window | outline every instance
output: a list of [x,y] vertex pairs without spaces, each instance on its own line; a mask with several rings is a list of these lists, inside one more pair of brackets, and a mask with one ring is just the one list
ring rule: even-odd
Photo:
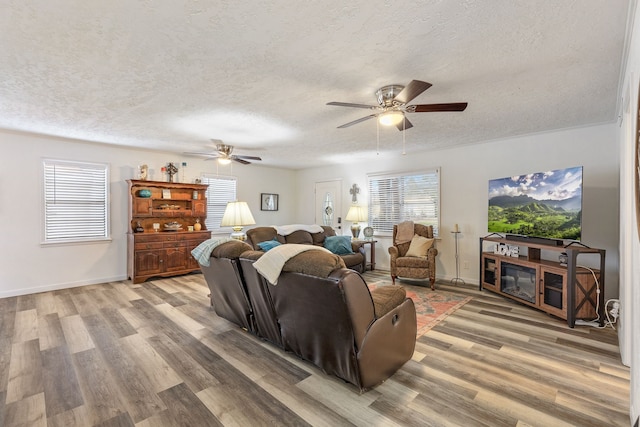
[[207,230],[221,230],[220,224],[228,202],[236,200],[236,192],[237,182],[235,177],[228,177],[212,176],[202,175],[202,183],[209,185],[206,195],[207,199],[207,218],[205,222]]
[[435,236],[439,235],[439,197],[440,193],[439,168],[420,172],[413,172],[389,174],[369,175],[368,179],[369,201],[368,208],[369,226],[373,227],[376,233],[383,235],[391,235],[393,231],[393,226],[401,222],[410,220],[416,223],[433,226]]
[[44,193],[44,243],[60,243],[102,240],[109,239],[109,207],[108,164],[103,164],[53,160],[45,159],[43,163]]

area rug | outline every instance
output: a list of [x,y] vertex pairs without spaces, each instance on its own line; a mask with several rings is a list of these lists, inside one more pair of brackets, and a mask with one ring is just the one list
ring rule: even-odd
[[[432,291],[428,286],[411,285],[404,282],[397,281],[396,283],[406,288],[407,296],[413,300],[416,309],[417,321],[417,338],[421,336],[427,332],[440,322],[473,298],[438,289],[436,284],[436,290]],[[381,279],[367,280],[370,291],[381,286],[391,285],[391,279]]]

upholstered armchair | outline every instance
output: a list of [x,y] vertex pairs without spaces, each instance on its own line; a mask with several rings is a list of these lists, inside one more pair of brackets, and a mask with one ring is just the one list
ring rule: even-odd
[[[398,225],[394,225],[392,245],[388,249],[390,256],[390,271],[392,282],[395,284],[396,277],[416,279],[428,279],[432,290],[435,290],[435,258],[438,252],[431,242],[426,242],[426,246],[431,245],[426,251],[415,251],[416,247],[421,246],[424,250],[425,246],[425,239],[433,239],[433,227],[419,224],[413,224],[414,234],[422,237],[419,239],[415,238],[405,242],[396,243],[398,230]],[[413,242],[412,252],[407,255]]]

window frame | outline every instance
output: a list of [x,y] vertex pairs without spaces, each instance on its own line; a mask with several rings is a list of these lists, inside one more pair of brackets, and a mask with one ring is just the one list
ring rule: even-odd
[[[220,223],[226,207],[226,203],[237,200],[237,187],[238,179],[234,176],[227,176],[211,174],[201,174],[201,182],[208,185],[205,196],[207,201],[207,217],[205,221],[206,228],[214,234],[231,233],[231,227],[220,227]],[[216,198],[211,196],[210,190],[214,192],[215,188],[210,181],[221,180],[233,182],[233,197],[229,196],[224,198],[224,205],[215,203]],[[223,208],[219,215],[219,219],[216,221],[210,218],[213,214],[214,217],[218,215],[214,213],[219,209],[215,209],[218,205]]]
[[[393,225],[403,221],[410,220],[420,224],[428,225],[432,225],[434,230],[434,237],[439,237],[441,217],[440,213],[441,207],[441,178],[440,167],[434,167],[419,170],[377,173],[367,174],[368,202],[367,209],[368,211],[369,225],[375,230],[375,234],[379,236],[392,236],[393,230]],[[408,203],[403,203],[396,213],[390,208],[389,219],[379,219],[378,221],[384,223],[381,228],[380,223],[376,224],[376,218],[380,215],[374,214],[374,210],[379,206],[383,206],[384,203],[373,202],[374,192],[372,186],[375,182],[386,181],[396,179],[401,180],[413,177],[427,176],[432,180],[435,175],[436,183],[436,188],[428,188],[436,199],[434,203],[434,217],[425,217],[419,218],[408,216],[403,212],[403,207]],[[406,193],[405,191],[399,191],[396,197],[402,199]]]
[[[42,207],[42,224],[41,245],[61,245],[91,243],[111,241],[110,184],[110,168],[108,163],[43,158],[41,163]],[[60,217],[75,231],[65,234],[63,227],[54,227],[56,212],[50,207],[57,195],[50,192],[61,185],[64,179],[75,180],[74,185],[67,188],[69,198],[66,203],[67,217]],[[84,193],[85,197],[89,193],[99,198],[92,201],[78,201],[77,197]],[[83,174],[95,178],[100,177],[99,181],[95,182],[79,179]],[[98,225],[84,229],[85,235],[82,235],[82,225],[96,224],[96,220]],[[56,167],[61,168],[58,178],[58,186],[55,180]],[[91,208],[89,212],[93,211],[93,215],[87,213],[87,208]],[[49,176],[53,173],[54,177]],[[82,209],[83,213],[79,214]]]

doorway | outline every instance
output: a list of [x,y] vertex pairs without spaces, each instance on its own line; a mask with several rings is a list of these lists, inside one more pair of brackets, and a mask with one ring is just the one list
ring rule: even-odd
[[342,234],[342,226],[341,193],[342,180],[319,182],[315,183],[315,224],[330,226],[335,230],[338,235]]

